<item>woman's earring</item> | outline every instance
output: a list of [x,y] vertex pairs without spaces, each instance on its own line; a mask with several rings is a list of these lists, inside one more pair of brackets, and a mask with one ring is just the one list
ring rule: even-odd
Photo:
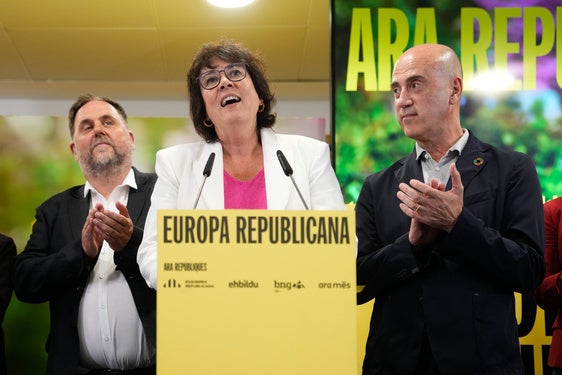
[[260,112],[260,113],[264,111],[265,107],[264,103],[262,102],[261,101],[258,107],[258,112]]
[[204,126],[209,127],[209,128],[213,126],[213,122],[209,119],[205,119],[204,122],[203,120]]

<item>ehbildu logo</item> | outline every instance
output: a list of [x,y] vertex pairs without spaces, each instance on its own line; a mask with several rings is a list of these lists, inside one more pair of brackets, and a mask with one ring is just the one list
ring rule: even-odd
[[231,288],[259,288],[259,284],[257,281],[251,280],[235,280],[228,283],[228,287]]

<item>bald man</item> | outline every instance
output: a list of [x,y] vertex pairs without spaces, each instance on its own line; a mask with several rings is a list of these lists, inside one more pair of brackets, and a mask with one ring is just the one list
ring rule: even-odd
[[358,239],[357,282],[365,287],[358,297],[358,304],[375,298],[362,374],[523,374],[515,312],[514,292],[529,293],[542,281],[545,272],[542,194],[533,159],[523,154],[498,148],[480,141],[467,129],[460,125],[460,104],[463,87],[462,70],[458,57],[448,46],[426,43],[407,50],[396,62],[392,77],[392,89],[397,119],[405,135],[416,142],[413,152],[387,168],[366,178],[356,205],[357,235]]

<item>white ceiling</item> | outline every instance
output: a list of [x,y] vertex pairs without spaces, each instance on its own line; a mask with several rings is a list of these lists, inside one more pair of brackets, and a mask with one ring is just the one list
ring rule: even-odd
[[219,9],[202,0],[100,0],[92,1],[70,0],[0,0],[0,99],[72,99],[86,91],[121,99],[140,100],[181,100],[186,97],[185,76],[195,51],[203,44],[224,36],[242,42],[252,50],[260,52],[265,60],[277,98],[283,100],[325,100],[329,99],[330,63],[330,0],[257,0],[249,7],[238,9]]

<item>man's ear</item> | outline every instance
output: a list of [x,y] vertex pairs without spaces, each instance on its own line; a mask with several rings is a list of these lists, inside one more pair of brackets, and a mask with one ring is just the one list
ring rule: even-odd
[[71,151],[75,158],[76,158],[76,155],[75,144],[73,140],[69,145],[69,147]]
[[451,101],[460,101],[460,97],[462,93],[463,83],[462,84],[462,79],[460,77],[456,77],[453,81],[452,84],[450,98]]

